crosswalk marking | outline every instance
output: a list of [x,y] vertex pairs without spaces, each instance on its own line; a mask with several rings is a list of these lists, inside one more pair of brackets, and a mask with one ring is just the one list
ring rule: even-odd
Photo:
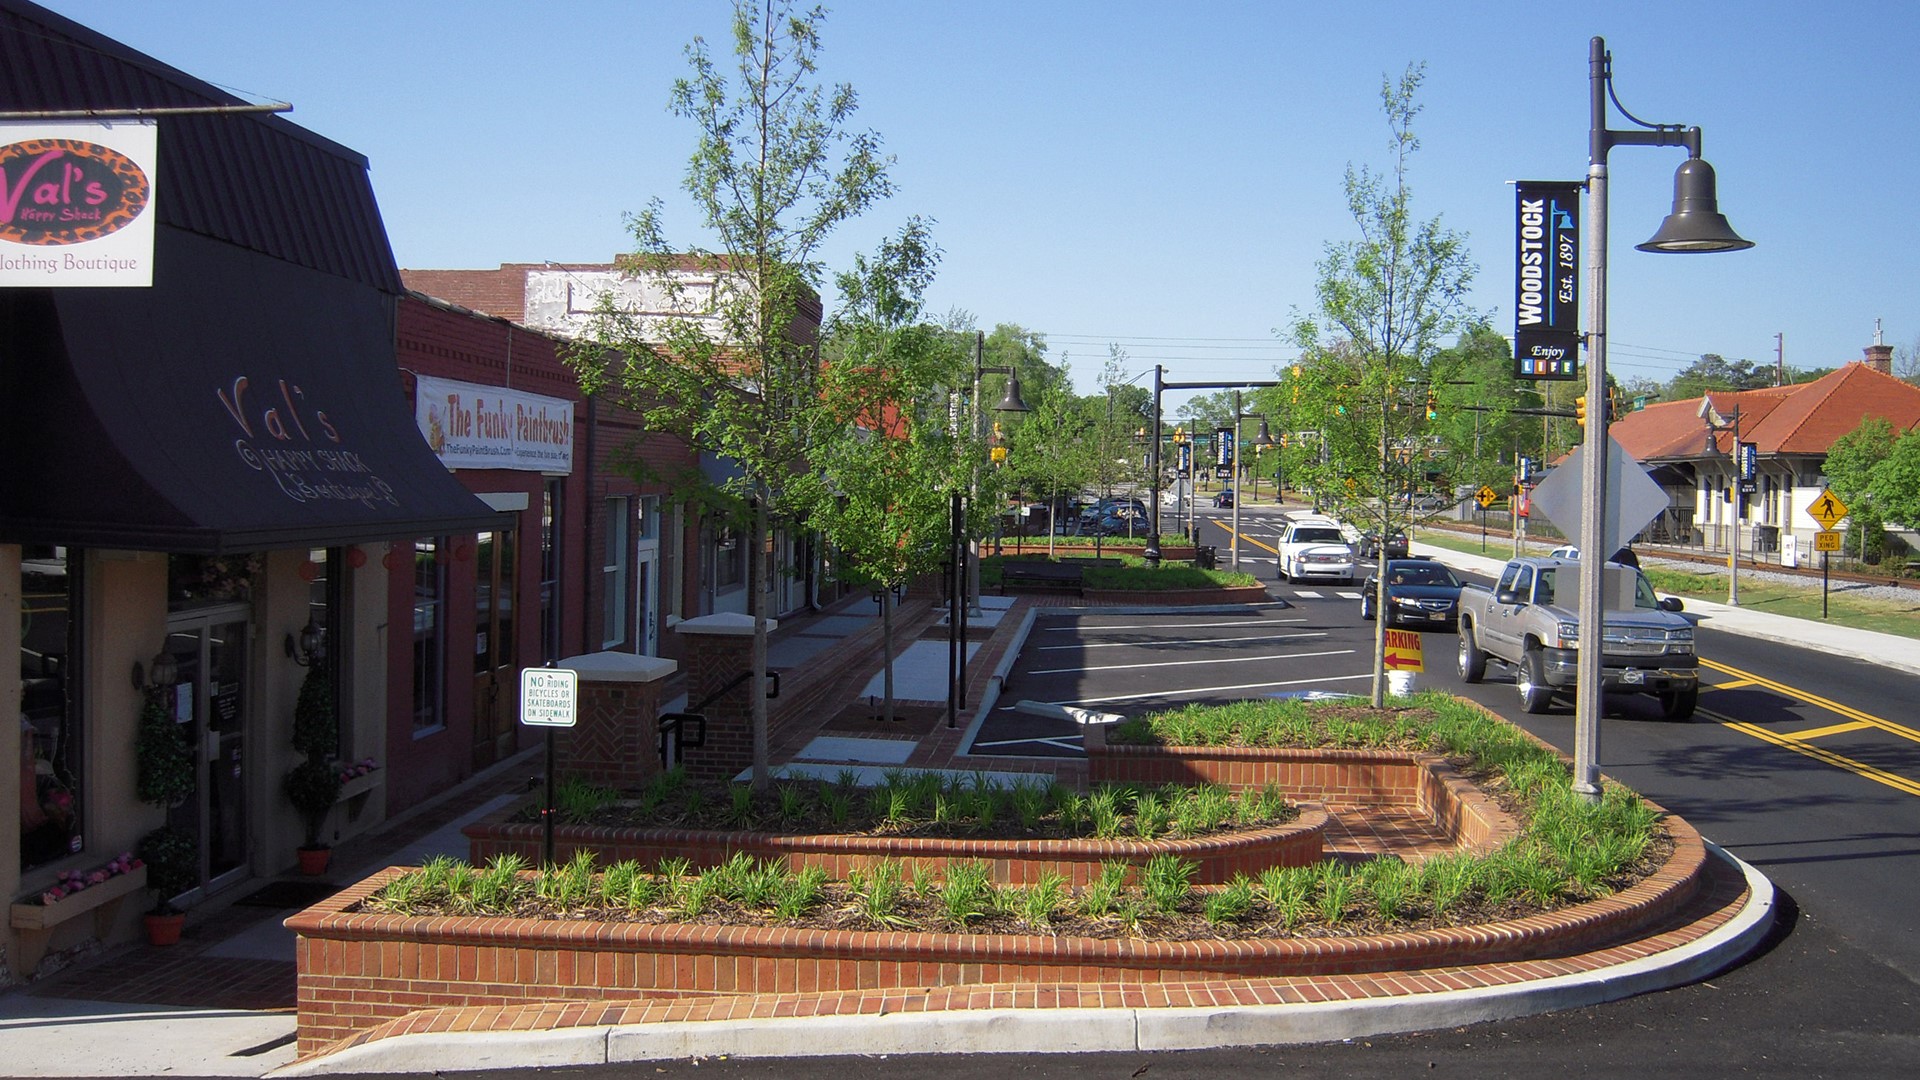
[[1302,590],[1296,590],[1295,595],[1302,598],[1308,598],[1315,599],[1322,598],[1322,594],[1316,591]]
[[1356,591],[1342,591],[1337,594],[1340,598],[1355,600],[1361,599],[1361,593]]

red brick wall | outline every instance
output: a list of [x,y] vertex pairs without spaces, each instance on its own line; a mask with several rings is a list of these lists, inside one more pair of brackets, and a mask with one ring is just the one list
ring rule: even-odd
[[[1170,853],[1196,864],[1193,884],[1224,884],[1240,873],[1253,878],[1270,866],[1307,866],[1322,859],[1326,813],[1318,806],[1306,806],[1297,820],[1278,827],[1190,839],[1021,841],[816,835],[651,828],[638,829],[562,826],[555,829],[555,859],[563,863],[581,849],[594,851],[601,866],[630,858],[649,866],[667,858],[687,858],[695,867],[718,866],[740,851],[760,859],[781,859],[792,872],[809,865],[820,865],[836,880],[844,880],[849,872],[888,859],[942,873],[949,862],[986,861],[996,883],[1028,885],[1048,871],[1064,874],[1076,888],[1098,879],[1102,862],[1121,861],[1140,867],[1157,854]],[[463,830],[470,843],[468,862],[478,867],[498,854],[517,854],[530,865],[540,862],[544,832],[539,825],[506,823],[511,810]]]
[[385,1020],[426,1008],[566,1000],[620,1000],[679,993],[745,993],[995,984],[1153,983],[1243,977],[1419,969],[1572,955],[1643,934],[1695,898],[1705,878],[1705,848],[1697,833],[1678,818],[1666,818],[1676,853],[1655,875],[1613,896],[1512,922],[1359,937],[1167,942],[1027,936],[833,931],[347,914],[345,910],[402,871],[392,868],[286,920],[296,934],[298,1051],[304,1055]]

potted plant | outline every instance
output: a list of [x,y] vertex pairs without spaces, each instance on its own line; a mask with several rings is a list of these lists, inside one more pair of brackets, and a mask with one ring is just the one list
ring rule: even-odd
[[284,784],[286,793],[304,822],[305,841],[297,851],[301,872],[312,876],[324,873],[330,859],[330,848],[321,837],[330,808],[339,800],[342,784],[338,771],[329,761],[338,751],[338,726],[330,681],[322,668],[315,663],[302,682],[294,710],[293,745],[306,759],[287,773]]
[[149,944],[170,946],[179,940],[186,916],[172,904],[173,898],[193,887],[198,879],[198,846],[196,837],[190,831],[174,826],[164,826],[147,834],[139,843],[135,853],[147,868],[147,885],[155,893],[155,905],[145,917]]
[[136,733],[136,794],[142,801],[163,807],[176,806],[194,793],[195,787],[193,750],[181,726],[173,721],[161,690],[150,690],[146,694]]
[[326,762],[309,759],[290,770],[285,779],[285,789],[289,799],[301,816],[305,830],[305,840],[298,852],[302,872],[310,876],[324,873],[330,858],[330,847],[323,840],[321,835],[328,815],[340,794],[342,783],[336,770]]

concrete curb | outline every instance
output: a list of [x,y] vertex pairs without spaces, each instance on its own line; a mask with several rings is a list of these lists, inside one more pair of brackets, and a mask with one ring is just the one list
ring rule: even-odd
[[1592,1005],[1686,984],[1737,963],[1766,937],[1775,919],[1774,886],[1759,871],[1708,841],[1708,852],[1738,866],[1749,888],[1748,901],[1728,923],[1684,946],[1610,968],[1507,986],[1364,1001],[1224,1008],[1000,1010],[641,1025],[549,1031],[408,1035],[355,1046],[333,1055],[288,1066],[269,1075],[290,1077],[355,1073],[441,1072],[528,1066],[615,1063],[707,1056],[786,1057],[856,1054],[1083,1052],[1190,1049],[1315,1042],[1443,1028]]

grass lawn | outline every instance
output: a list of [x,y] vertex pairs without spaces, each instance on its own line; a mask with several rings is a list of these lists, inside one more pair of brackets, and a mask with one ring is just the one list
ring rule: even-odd
[[[1115,567],[1088,567],[1083,572],[1082,583],[1089,588],[1129,591],[1154,591],[1217,588],[1259,585],[1258,579],[1253,575],[1240,572],[1198,569],[1189,562],[1163,560],[1157,569],[1147,567],[1144,559],[1138,556],[1108,554],[1106,558],[1117,559],[1126,565]],[[987,556],[982,558],[980,572],[982,587],[997,587],[1001,581],[1001,566],[1008,556]]]
[[[1884,601],[1849,595],[1850,590],[1862,587],[1849,582],[1835,582],[1828,598],[1829,623],[1920,639],[1920,598],[1912,602]],[[1756,580],[1743,575],[1740,586],[1741,606],[1755,611],[1819,621],[1821,617],[1821,588],[1817,583],[1801,584]],[[1697,570],[1650,567],[1645,572],[1657,590],[1688,598],[1724,603],[1728,596],[1727,574],[1703,567]],[[1420,542],[1465,553],[1481,554],[1479,538],[1444,530],[1422,530],[1417,538]],[[1486,555],[1506,559],[1512,552],[1511,534],[1489,534]],[[1553,544],[1529,544],[1529,554],[1544,554]]]

